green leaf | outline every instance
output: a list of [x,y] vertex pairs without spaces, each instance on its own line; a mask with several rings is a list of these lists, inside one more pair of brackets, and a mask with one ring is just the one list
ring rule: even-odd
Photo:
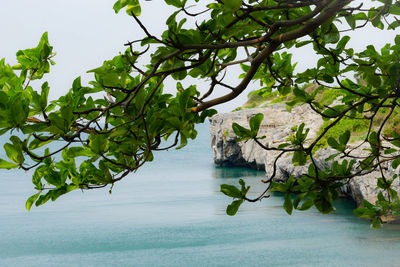
[[105,150],[107,145],[107,136],[103,135],[91,135],[89,138],[90,142],[89,145],[93,152],[97,154],[100,154],[104,153]]
[[345,148],[345,146],[339,144],[333,137],[329,137],[327,141],[327,142],[329,145],[330,146],[335,149],[339,151],[343,151]]
[[165,2],[169,5],[170,5],[174,6],[178,8],[182,7],[182,4],[180,0],[165,0]]
[[400,158],[398,158],[392,161],[392,167],[393,169],[397,169],[397,168],[400,164]]
[[240,8],[242,4],[242,0],[222,0],[222,1],[224,4],[224,8],[225,8],[230,11],[236,11]]
[[309,44],[313,42],[309,40],[308,41],[304,41],[298,42],[295,44],[295,47],[298,48]]
[[24,157],[22,153],[22,148],[6,143],[4,146],[4,148],[9,159],[19,164],[22,164],[24,161]]
[[48,193],[50,192],[47,193],[43,195],[40,195],[38,199],[35,204],[36,207],[37,205],[37,207],[46,203],[51,197],[52,196]]
[[285,200],[283,206],[284,210],[290,215],[292,214],[293,209],[293,205],[291,197],[289,193],[286,193],[285,196]]
[[29,211],[30,211],[31,207],[33,204],[38,198],[41,193],[41,191],[39,192],[36,194],[35,194],[28,198],[25,204],[26,209]]
[[207,117],[211,117],[216,114],[219,113],[214,109],[208,109],[204,111],[203,111],[200,116],[200,121],[203,122],[204,122],[204,121]]
[[400,35],[397,35],[395,38],[395,43],[396,45],[400,45]]
[[357,208],[359,209],[354,210],[354,214],[359,217],[362,218],[369,220],[371,220],[377,217],[377,212],[378,212],[372,204],[369,204],[372,206],[368,206]]
[[224,184],[221,184],[220,189],[221,192],[228,196],[235,198],[242,198],[242,196],[241,192],[236,186]]
[[118,0],[114,5],[113,8],[116,14],[117,13],[122,9],[122,0]]
[[399,6],[395,4],[394,4],[390,6],[389,11],[391,14],[396,15],[400,15],[400,6]]
[[398,150],[393,148],[389,148],[384,150],[384,154],[391,154],[397,152]]
[[232,128],[234,132],[237,136],[241,137],[241,140],[250,139],[257,136],[250,131],[250,130],[243,127],[236,123],[233,123],[232,126]]
[[334,81],[334,79],[331,75],[325,74],[322,76],[322,80],[328,83],[333,83]]
[[295,151],[293,155],[292,162],[294,165],[303,166],[306,164],[307,160],[307,154],[303,151]]
[[14,123],[15,127],[20,127],[24,125],[28,116],[29,112],[29,102],[25,98],[22,93],[17,93],[19,94],[14,95],[10,101],[10,111],[13,115],[11,118]]
[[293,202],[293,208],[297,209],[299,204],[303,199],[305,197],[305,193],[301,193],[303,194],[298,194],[295,198]]
[[227,206],[226,211],[226,213],[230,216],[234,216],[237,212],[240,206],[243,202],[243,199],[239,199],[241,200],[236,200],[231,203],[231,204]]
[[326,43],[336,43],[338,42],[340,38],[340,35],[336,28],[336,32],[335,30],[332,30],[332,31],[328,33],[323,35],[323,38]]
[[29,150],[33,150],[43,146],[50,143],[54,141],[53,139],[50,139],[46,141],[42,141],[38,139],[35,138],[32,142],[29,143]]
[[252,133],[256,133],[257,134],[259,130],[261,123],[264,117],[265,116],[261,113],[259,113],[251,117],[249,122],[250,128]]
[[132,4],[127,6],[127,8],[126,12],[130,15],[133,13],[136,16],[140,16],[141,12],[141,7],[138,1],[133,1],[134,3]]
[[141,8],[138,0],[119,0],[114,4],[113,8],[115,12],[115,13],[119,13],[119,11],[125,7],[126,7],[126,13],[130,16],[132,12],[135,16],[139,16],[141,12]]
[[241,193],[242,197],[246,196],[246,195],[248,192],[250,188],[250,186],[245,187],[247,186],[246,185],[243,179],[239,179],[239,183],[241,186]]
[[371,225],[371,229],[380,229],[382,225],[381,221],[379,217],[376,217],[372,220]]
[[310,164],[308,168],[308,175],[311,177],[316,177],[316,169],[314,164]]
[[378,178],[377,187],[383,189],[387,189],[390,185],[391,184],[387,184],[383,178]]
[[290,143],[282,143],[284,144],[280,144],[278,147],[278,149],[283,149],[291,145]]
[[187,138],[182,132],[180,135],[181,139],[180,140],[180,145],[175,149],[180,149],[186,146],[188,142],[187,143]]
[[19,167],[17,166],[19,165],[3,160],[4,159],[0,159],[0,169],[11,169]]
[[79,186],[73,185],[65,185],[59,188],[55,189],[49,191],[48,194],[50,194],[52,202],[53,201],[54,201],[61,196],[65,194],[78,188],[79,188]]
[[345,17],[345,18],[350,27],[354,30],[356,26],[356,21],[354,16],[350,15],[346,16]]
[[48,168],[47,172],[45,173],[44,178],[48,184],[57,186],[58,187],[64,185],[65,181],[64,177],[62,177],[61,172],[59,172],[55,170],[52,168]]
[[41,93],[40,97],[41,97],[40,101],[40,105],[42,110],[45,110],[47,106],[49,92],[50,88],[48,84],[48,82],[46,82],[42,84],[41,89]]
[[341,154],[339,153],[335,153],[331,155],[327,158],[324,160],[327,162],[335,158],[339,155]]
[[305,200],[302,204],[300,208],[297,208],[298,210],[303,211],[310,209],[314,204],[314,202],[312,200],[308,199],[306,200]]
[[373,150],[377,148],[376,147],[378,143],[379,139],[378,141],[378,136],[376,132],[374,131],[372,132],[371,132],[368,138],[369,144],[370,142],[371,147]]
[[81,147],[71,147],[67,152],[67,156],[70,158],[80,157],[81,156],[90,157],[94,157],[96,154],[91,151],[87,148]]
[[303,132],[305,125],[304,123],[301,123],[297,130],[296,134],[295,135],[295,144],[299,145],[303,143],[306,139],[307,136],[309,132],[309,131],[308,127],[304,133]]
[[335,210],[332,203],[332,200],[330,192],[324,191],[326,192],[320,192],[317,196],[314,202],[314,203],[316,207],[321,213],[326,214],[330,213]]
[[341,136],[340,134],[339,140],[341,145],[343,146],[347,145],[347,144],[350,139],[350,135],[351,135],[349,130],[346,130]]
[[397,191],[391,188],[388,188],[388,191],[392,201],[397,201],[399,199]]

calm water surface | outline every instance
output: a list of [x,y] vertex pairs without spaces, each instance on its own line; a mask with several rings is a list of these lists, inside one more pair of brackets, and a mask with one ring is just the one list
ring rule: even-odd
[[319,215],[314,209],[289,216],[282,209],[283,199],[277,195],[256,204],[245,203],[235,217],[225,215],[225,209],[230,200],[219,192],[219,184],[224,183],[236,184],[240,177],[252,185],[254,194],[264,189],[260,182],[264,173],[240,168],[219,168],[214,166],[209,146],[208,125],[199,127],[200,137],[182,150],[159,153],[155,161],[116,185],[111,195],[105,190],[86,192],[75,192],[28,212],[24,208],[25,200],[34,193],[30,182],[31,174],[18,171],[0,171],[0,266],[293,266],[399,266],[400,226],[387,225],[381,230],[370,230],[369,223],[355,217],[352,213],[354,205],[350,200],[337,201],[337,211],[330,215]]

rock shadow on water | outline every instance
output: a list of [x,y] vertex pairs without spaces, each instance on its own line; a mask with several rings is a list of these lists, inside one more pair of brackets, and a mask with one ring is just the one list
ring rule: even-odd
[[261,171],[243,167],[227,166],[214,166],[212,173],[213,178],[221,179],[232,178],[236,178],[238,179],[242,177],[252,177],[256,178],[265,179],[265,171]]

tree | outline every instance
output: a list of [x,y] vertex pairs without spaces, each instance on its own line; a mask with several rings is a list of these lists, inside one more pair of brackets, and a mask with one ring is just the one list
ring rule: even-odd
[[[324,214],[333,211],[332,200],[338,196],[337,187],[353,177],[376,168],[382,168],[382,162],[390,160],[396,168],[400,162],[398,151],[400,136],[395,130],[388,135],[383,134],[384,125],[398,112],[400,91],[400,35],[396,36],[394,43],[386,45],[379,53],[372,45],[359,54],[346,45],[350,39],[345,33],[370,25],[383,30],[396,29],[400,24],[400,1],[380,0],[370,7],[365,7],[363,1],[339,0],[247,0],[221,0],[206,2],[179,0],[165,0],[166,4],[176,7],[176,11],[166,21],[168,28],[161,36],[156,36],[140,20],[141,5],[138,0],[118,0],[113,7],[116,13],[124,9],[144,32],[146,37],[126,43],[126,51],[107,61],[101,67],[88,71],[94,74],[94,81],[83,87],[79,77],[75,79],[69,92],[55,101],[48,101],[49,84],[43,83],[39,92],[33,89],[30,82],[41,78],[50,71],[54,54],[45,32],[37,47],[17,52],[18,66],[7,65],[4,59],[0,61],[0,134],[11,133],[10,141],[3,146],[9,160],[0,159],[0,167],[8,169],[19,168],[25,170],[35,169],[32,181],[37,192],[26,201],[28,211],[34,203],[37,207],[75,189],[93,189],[110,186],[153,159],[153,151],[185,147],[187,140],[196,138],[195,125],[216,112],[212,107],[236,98],[255,80],[260,82],[259,94],[275,92],[282,96],[292,95],[289,105],[306,104],[328,121],[324,130],[311,144],[305,145],[307,132],[302,124],[290,142],[283,146],[264,149],[281,151],[280,156],[289,152],[293,153],[293,163],[302,165],[311,160],[309,171],[297,181],[290,179],[285,183],[273,182],[273,175],[266,180],[266,192],[254,200],[246,196],[249,189],[241,180],[241,189],[223,184],[220,191],[236,199],[227,207],[227,213],[233,215],[243,201],[256,201],[265,197],[269,189],[285,193],[285,210],[290,214],[293,208],[306,209],[314,205]],[[321,170],[314,162],[314,148],[329,131],[344,118],[365,120],[370,123],[365,140],[371,147],[369,156],[362,160],[361,167],[354,171],[354,161],[335,161],[331,170]],[[397,194],[391,187],[394,177],[381,176],[378,184],[387,194],[382,194],[375,205],[368,203],[358,214],[374,220],[374,225],[378,225],[383,214],[400,212],[400,202]],[[310,46],[320,58],[315,67],[295,73],[295,63],[291,63],[290,47],[295,52],[301,46]],[[341,96],[341,104],[324,106],[316,97],[316,93],[306,92],[303,85],[311,82],[320,86],[316,92],[330,88]],[[257,115],[250,120],[250,130],[234,123],[233,128],[241,139],[253,139],[263,146],[257,133],[263,116]],[[352,132],[346,131],[338,139],[330,138],[328,144],[342,155],[349,155],[346,146]],[[186,87],[180,81],[190,77],[209,82],[208,91],[201,93],[194,84]],[[224,80],[225,72],[235,66],[240,66],[243,71],[240,82]],[[171,78],[176,81],[177,95],[163,93],[164,81]],[[213,98],[214,91],[223,89],[229,91],[222,96]],[[375,116],[382,113],[387,114],[376,127]],[[56,149],[49,145],[57,142],[63,144]],[[390,148],[382,145],[382,139],[391,144]],[[137,62],[143,59],[148,63],[143,66]],[[293,203],[290,194],[298,194]],[[22,134],[12,135],[15,129]],[[359,79],[350,76],[355,73]]]

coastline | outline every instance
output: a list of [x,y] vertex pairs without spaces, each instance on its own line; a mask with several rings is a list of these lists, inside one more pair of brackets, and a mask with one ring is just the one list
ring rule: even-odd
[[[275,151],[266,151],[258,145],[252,140],[237,142],[237,138],[232,129],[232,123],[236,122],[244,127],[248,127],[249,118],[258,113],[264,113],[264,119],[260,127],[259,136],[267,136],[260,142],[269,147],[276,147],[280,144],[286,142],[286,138],[294,131],[290,130],[295,126],[303,122],[310,131],[306,142],[309,142],[315,138],[322,124],[322,119],[309,108],[305,105],[296,107],[289,113],[283,104],[276,104],[263,108],[245,109],[228,113],[217,114],[210,118],[210,124],[211,146],[213,151],[215,164],[225,166],[237,166],[251,168],[261,170],[265,170],[267,176],[271,174],[273,167],[273,162],[279,153]],[[343,196],[351,197],[359,207],[364,199],[374,204],[380,191],[377,187],[377,177],[380,177],[378,170],[365,175],[353,178],[346,184],[342,186],[340,190]],[[277,161],[277,174],[275,180],[280,181],[285,181],[291,175],[298,177],[305,173],[308,168],[308,163],[304,166],[294,166],[291,162],[291,155],[287,154]],[[316,158],[318,166],[322,168],[329,167],[330,162],[325,160],[336,151],[330,148],[323,148],[316,152]],[[392,176],[394,174],[399,174],[399,169],[393,169],[389,163],[385,167],[385,174]],[[394,189],[398,192],[400,191],[399,178],[394,181]],[[364,153],[365,146],[362,146],[353,152],[360,154]]]

